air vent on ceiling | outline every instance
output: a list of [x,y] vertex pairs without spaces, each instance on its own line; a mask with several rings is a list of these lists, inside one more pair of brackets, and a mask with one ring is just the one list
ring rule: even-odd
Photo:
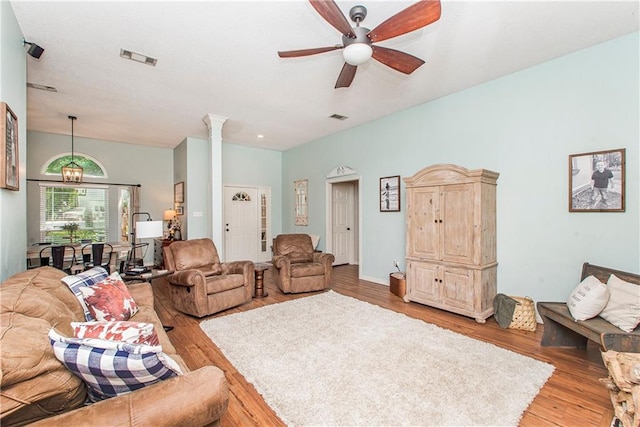
[[333,114],[328,117],[330,118],[338,120],[345,120],[349,117],[338,114]]
[[28,81],[27,86],[27,87],[35,89],[53,92],[57,92],[57,90],[55,87],[39,84],[29,83]]
[[120,52],[120,56],[123,58],[153,66],[155,66],[157,62],[156,58],[149,57],[145,55],[130,51],[129,50],[121,49]]

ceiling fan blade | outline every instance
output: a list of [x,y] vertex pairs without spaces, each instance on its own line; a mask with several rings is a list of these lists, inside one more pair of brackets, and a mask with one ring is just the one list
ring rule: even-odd
[[405,34],[430,24],[438,20],[441,15],[441,5],[439,0],[422,0],[417,3],[403,10],[385,21],[369,32],[369,37],[372,42],[377,42]]
[[424,64],[423,60],[409,54],[396,50],[378,46],[372,46],[373,52],[372,57],[382,63],[392,68],[405,74],[410,74],[419,67]]
[[355,66],[345,63],[338,78],[336,83],[335,88],[348,87],[350,86],[356,74],[357,66]]
[[309,1],[316,11],[331,25],[344,35],[350,37],[355,37],[351,26],[342,12],[333,0],[309,0]]
[[335,46],[306,49],[299,50],[283,51],[278,51],[278,56],[282,58],[287,58],[307,56],[322,53],[344,48],[340,45]]

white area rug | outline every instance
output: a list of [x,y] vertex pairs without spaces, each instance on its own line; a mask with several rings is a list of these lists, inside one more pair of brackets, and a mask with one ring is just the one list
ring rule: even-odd
[[325,293],[204,321],[200,326],[243,376],[251,383],[287,425],[366,426],[394,426],[398,425],[431,426],[447,425],[464,426],[480,425],[495,426],[517,425],[523,413],[554,370],[553,366],[382,308],[330,291]]

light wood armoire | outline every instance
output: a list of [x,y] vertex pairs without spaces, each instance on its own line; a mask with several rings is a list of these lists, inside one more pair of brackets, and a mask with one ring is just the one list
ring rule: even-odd
[[493,300],[497,292],[496,227],[496,182],[499,174],[485,169],[469,170],[456,165],[438,164],[421,170],[411,177],[405,178],[407,207],[406,289],[405,302],[412,301],[474,318],[478,323],[484,323],[493,313]]

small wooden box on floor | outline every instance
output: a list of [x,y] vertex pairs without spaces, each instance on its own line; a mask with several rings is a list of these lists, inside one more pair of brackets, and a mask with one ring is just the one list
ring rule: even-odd
[[404,297],[406,293],[406,282],[404,273],[390,273],[390,292],[399,297]]

